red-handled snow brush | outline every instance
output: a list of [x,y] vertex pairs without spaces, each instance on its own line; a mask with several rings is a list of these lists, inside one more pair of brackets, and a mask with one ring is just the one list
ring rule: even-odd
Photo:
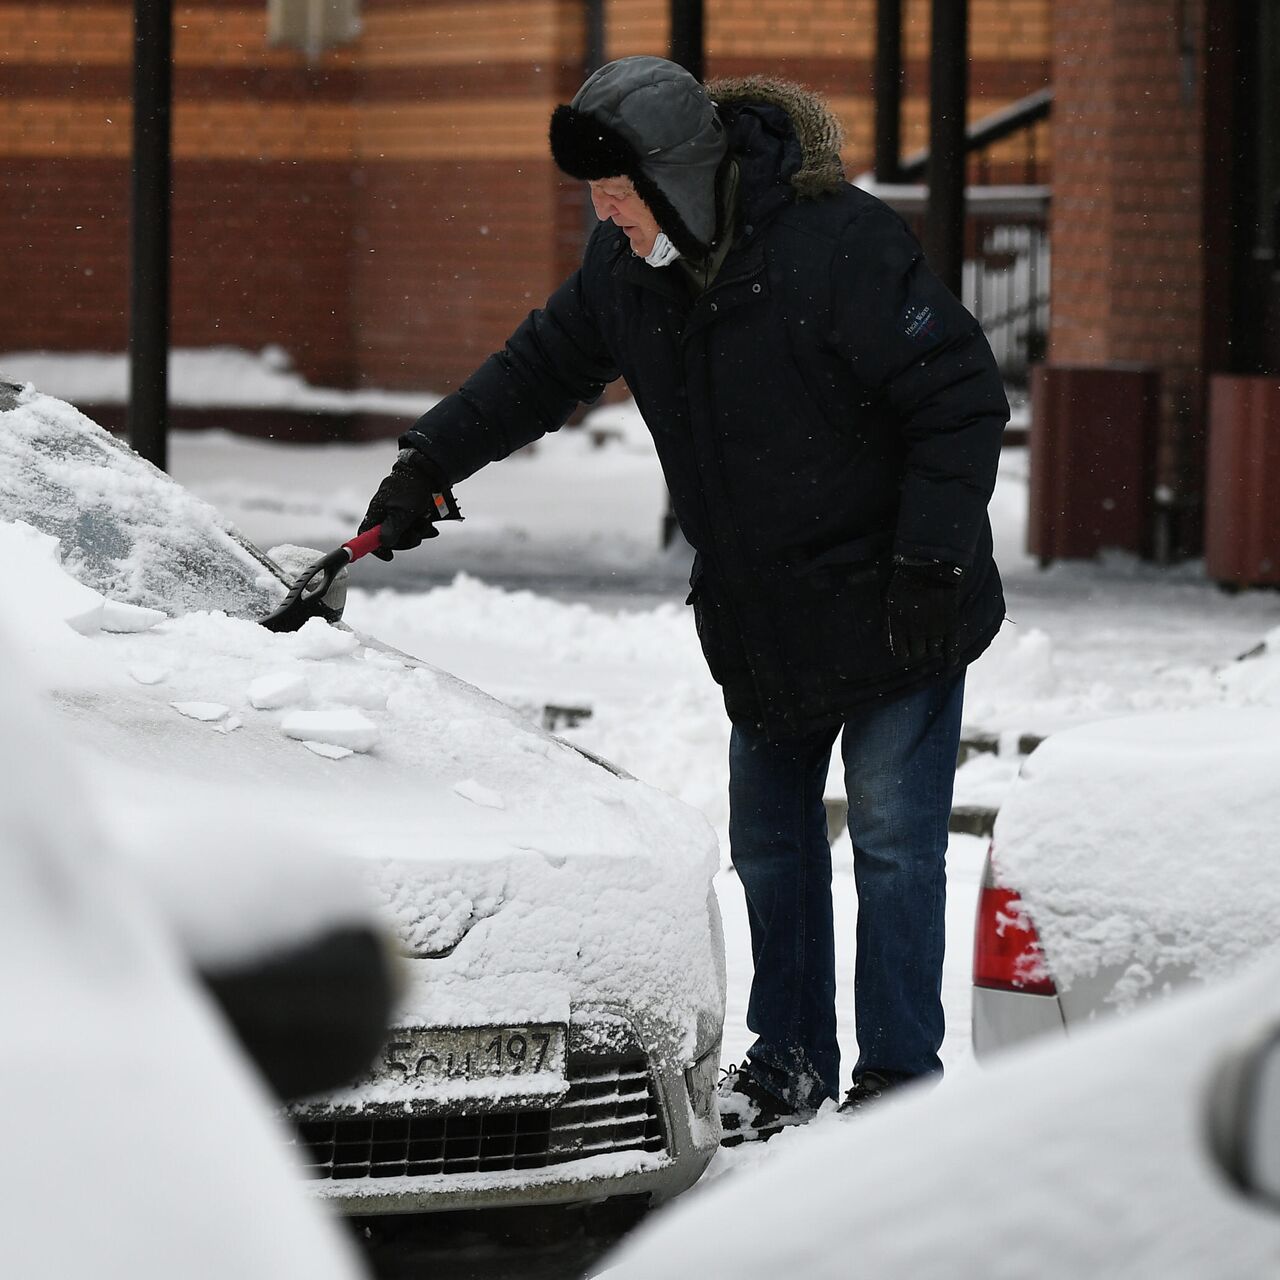
[[347,565],[378,549],[381,544],[381,523],[351,539],[313,563],[294,583],[280,607],[259,620],[265,628],[278,632],[298,631],[310,618],[319,617],[329,622],[338,622],[341,612],[325,604],[324,599],[341,570]]

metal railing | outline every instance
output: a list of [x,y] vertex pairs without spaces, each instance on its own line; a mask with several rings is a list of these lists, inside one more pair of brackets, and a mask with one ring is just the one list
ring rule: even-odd
[[982,325],[1006,381],[1014,386],[1026,386],[1031,366],[1044,357],[1049,325],[1049,286],[1050,250],[1048,229],[1042,222],[1031,221],[994,223],[985,229],[979,253],[964,262],[962,300]]
[[[1043,183],[1042,128],[1051,112],[1052,91],[1044,88],[970,126],[966,135],[970,184],[966,193],[966,246],[960,298],[983,326],[1007,383],[1025,387],[1031,366],[1043,357],[1049,327],[1050,293],[1049,187]],[[921,182],[927,168],[927,151],[907,157],[898,168],[899,182],[877,185],[868,176],[857,181],[891,205],[919,230],[929,194]],[[1005,145],[998,161],[992,157],[994,148],[1015,139],[1022,143],[1021,154]]]

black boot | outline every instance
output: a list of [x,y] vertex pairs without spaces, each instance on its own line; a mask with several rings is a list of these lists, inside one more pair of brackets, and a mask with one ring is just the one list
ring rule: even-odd
[[895,1076],[868,1070],[855,1077],[852,1086],[839,1106],[838,1111],[845,1114],[856,1112],[882,1099],[885,1095],[909,1082],[911,1077]]
[[774,1095],[751,1076],[744,1065],[726,1068],[718,1087],[719,1110],[723,1133],[720,1145],[730,1147],[748,1141],[765,1141],[785,1127],[805,1123],[816,1113],[812,1110],[796,1108]]

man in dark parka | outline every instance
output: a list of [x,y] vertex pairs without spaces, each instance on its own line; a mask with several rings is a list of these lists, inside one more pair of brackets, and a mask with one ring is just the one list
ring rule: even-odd
[[997,368],[979,325],[928,269],[915,238],[892,210],[843,180],[838,126],[822,104],[796,85],[757,78],[701,85],[674,63],[640,56],[603,66],[551,120],[551,151],[562,170],[589,183],[600,220],[579,267],[458,390],[414,424],[362,527],[383,523],[384,556],[429,536],[432,496],[563,424],[579,403],[594,401],[611,380],[623,375],[652,434],[680,525],[695,552],[690,597],[702,649],[730,716],[730,850],[747,898],[755,969],[747,1023],[758,1039],[720,1090],[727,1138],[766,1137],[839,1094],[830,857],[822,799],[832,747],[841,738],[858,900],[855,1008],[859,1055],[844,1106],[853,1109],[899,1083],[941,1072],[945,857],[965,667],[989,645],[1004,615],[987,514],[1008,407]]

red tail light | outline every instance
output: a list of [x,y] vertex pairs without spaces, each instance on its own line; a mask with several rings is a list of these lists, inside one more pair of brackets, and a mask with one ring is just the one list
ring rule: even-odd
[[983,886],[980,895],[976,922],[973,978],[974,986],[1042,995],[1056,995],[1056,987],[1045,963],[1038,932],[1016,891],[997,886]]

